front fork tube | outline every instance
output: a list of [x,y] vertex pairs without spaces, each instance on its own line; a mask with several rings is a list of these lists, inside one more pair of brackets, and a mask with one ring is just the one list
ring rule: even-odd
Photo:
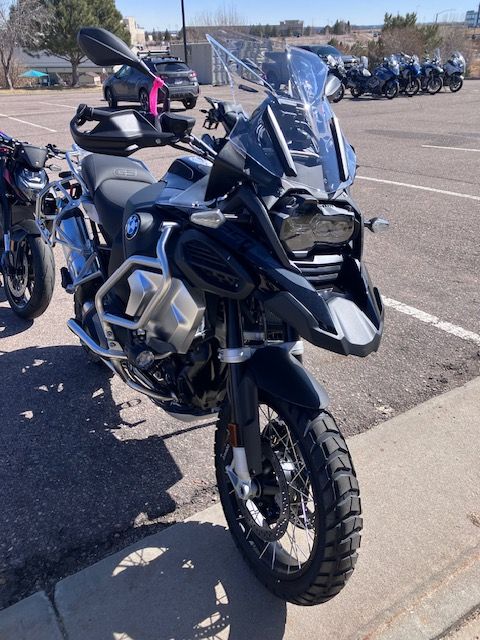
[[[231,467],[227,471],[239,497],[246,499],[255,493],[252,477],[260,473],[262,469],[261,444],[258,405],[258,390],[253,378],[249,375],[247,362],[229,362],[228,394],[231,410],[230,422],[228,426],[229,438],[233,453],[233,459]],[[227,350],[237,350],[243,348],[243,341],[240,311],[238,301],[229,301],[226,304]]]

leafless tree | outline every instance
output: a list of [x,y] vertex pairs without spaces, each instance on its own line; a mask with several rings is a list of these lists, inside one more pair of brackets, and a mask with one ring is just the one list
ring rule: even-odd
[[17,51],[23,47],[31,47],[35,41],[43,18],[46,18],[46,12],[42,0],[14,0],[14,2],[3,1],[0,5],[0,60],[6,85],[8,89],[13,89],[13,72],[18,63],[16,57]]

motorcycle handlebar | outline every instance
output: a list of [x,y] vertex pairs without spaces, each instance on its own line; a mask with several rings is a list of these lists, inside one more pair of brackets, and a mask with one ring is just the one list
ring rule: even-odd
[[80,126],[89,121],[99,121],[110,116],[111,112],[104,109],[91,107],[85,104],[80,104],[77,109],[76,116],[76,124]]

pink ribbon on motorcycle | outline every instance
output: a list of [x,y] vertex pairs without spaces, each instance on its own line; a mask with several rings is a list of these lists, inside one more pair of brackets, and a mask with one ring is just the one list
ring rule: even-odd
[[150,113],[154,115],[158,115],[158,91],[166,84],[160,77],[154,77],[152,88],[149,95],[149,103]]

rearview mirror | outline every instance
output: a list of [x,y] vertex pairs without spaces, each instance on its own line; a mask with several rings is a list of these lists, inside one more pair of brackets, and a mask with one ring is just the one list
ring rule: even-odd
[[102,67],[126,64],[151,77],[155,77],[153,73],[149,70],[145,63],[132,52],[126,43],[116,36],[105,29],[93,27],[84,27],[79,30],[77,38],[78,45],[88,58],[97,65]]

